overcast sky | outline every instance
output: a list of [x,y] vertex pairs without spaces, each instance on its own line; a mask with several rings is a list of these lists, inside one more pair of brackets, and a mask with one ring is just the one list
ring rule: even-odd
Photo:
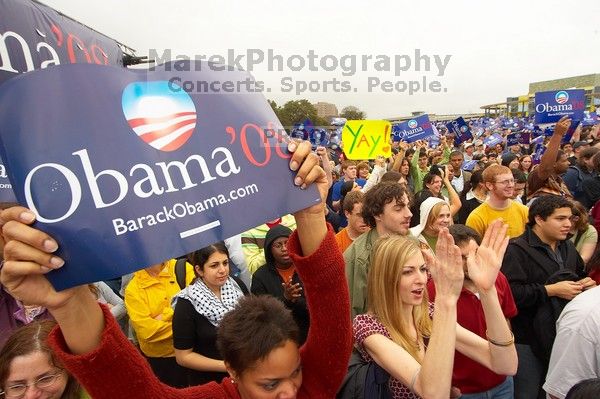
[[[148,54],[149,49],[156,49],[160,53],[169,48],[173,55],[225,55],[230,48],[237,54],[246,54],[247,49],[272,50],[286,58],[296,54],[306,57],[311,49],[319,56],[332,55],[339,59],[345,55],[355,55],[360,68],[362,55],[411,56],[411,69],[395,77],[394,72],[377,71],[371,60],[366,71],[358,71],[352,76],[343,76],[341,67],[329,72],[319,66],[317,71],[268,71],[266,62],[257,66],[252,75],[272,90],[264,95],[282,105],[285,101],[306,98],[312,102],[323,101],[335,103],[339,109],[347,105],[354,105],[365,111],[370,119],[405,115],[417,110],[440,114],[479,112],[481,105],[505,101],[506,97],[526,94],[531,82],[600,72],[600,3],[595,1],[566,2],[562,1],[529,2],[508,0],[491,2],[456,1],[382,1],[376,2],[328,0],[278,1],[176,0],[156,2],[145,0],[41,0],[46,4],[136,49],[139,55]],[[367,90],[369,77],[384,81],[437,80],[446,91],[438,93],[385,93],[379,85]],[[298,95],[293,92],[282,93],[282,79],[287,78],[297,81],[316,81],[347,80],[353,90],[343,93],[319,90]],[[431,72],[415,71],[414,58],[416,49],[431,57]],[[442,77],[434,63],[433,55],[450,57]]]

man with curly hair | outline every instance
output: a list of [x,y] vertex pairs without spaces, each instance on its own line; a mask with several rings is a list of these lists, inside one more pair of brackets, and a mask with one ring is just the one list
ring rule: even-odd
[[408,235],[412,213],[409,207],[409,198],[403,186],[398,183],[390,182],[383,182],[378,184],[365,194],[362,211],[362,215],[366,224],[370,226],[371,230],[357,237],[344,253],[346,272],[350,293],[352,317],[366,312],[366,298],[367,274],[372,247],[380,236],[391,235]]

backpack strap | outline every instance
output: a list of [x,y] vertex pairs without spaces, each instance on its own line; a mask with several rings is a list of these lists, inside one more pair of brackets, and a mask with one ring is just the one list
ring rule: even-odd
[[184,289],[186,286],[186,258],[179,258],[176,260],[175,269],[175,275],[178,286],[179,285],[180,289]]

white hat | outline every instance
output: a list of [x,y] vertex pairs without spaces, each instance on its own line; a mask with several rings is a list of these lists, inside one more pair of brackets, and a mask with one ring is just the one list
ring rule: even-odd
[[425,228],[429,215],[431,211],[436,204],[441,203],[447,204],[446,200],[436,197],[429,197],[421,203],[420,208],[420,224],[409,229],[411,233],[414,237],[419,237]]

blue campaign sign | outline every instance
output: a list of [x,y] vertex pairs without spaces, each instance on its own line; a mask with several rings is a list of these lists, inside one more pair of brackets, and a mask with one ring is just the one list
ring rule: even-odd
[[0,0],[0,66],[0,84],[23,73],[56,65],[70,63],[92,63],[102,65],[123,65],[123,53],[118,42],[76,21],[37,1],[30,1]]
[[485,145],[489,147],[492,147],[498,144],[503,143],[504,140],[501,134],[498,133],[494,133],[488,137],[483,140]]
[[394,136],[400,138],[394,141],[399,141],[401,140],[410,143],[420,140],[426,139],[434,134],[431,123],[427,114],[425,114],[397,124],[392,130]]
[[547,147],[542,144],[537,144],[539,145],[536,145],[535,149],[532,155],[532,163],[535,164],[539,164],[544,153]]
[[446,124],[449,132],[454,134],[454,140],[456,147],[465,141],[473,138],[472,134],[467,123],[466,123],[462,117],[460,117]]
[[402,130],[400,128],[400,124],[393,124],[392,127],[392,140],[395,142],[399,142],[403,140],[404,134]]
[[531,140],[530,143],[531,144],[535,145],[543,143],[544,141],[545,136],[542,134],[541,134]]
[[529,144],[530,142],[530,133],[516,132],[518,133],[512,133],[507,136],[507,145],[509,146],[521,144]]
[[573,120],[569,128],[562,138],[561,140],[561,144],[564,144],[570,142],[574,133],[579,125],[580,125],[581,121],[577,120]]
[[600,122],[600,118],[598,116],[596,112],[590,112],[588,113],[586,112],[583,119],[582,124],[584,126],[592,126],[597,124]]
[[8,173],[4,164],[0,158],[0,203],[16,203],[17,200],[8,177]]
[[433,135],[428,138],[429,145],[433,148],[437,148],[440,144],[440,136],[436,134]]
[[479,161],[475,160],[471,160],[469,161],[465,161],[462,166],[462,170],[468,171],[472,171],[477,163]]
[[252,76],[242,71],[213,70],[204,62],[179,61],[159,66],[151,71],[81,64],[67,65],[34,72],[9,80],[0,89],[0,151],[18,200],[37,214],[37,227],[55,237],[59,243],[58,255],[67,261],[65,266],[47,275],[57,289],[115,277],[189,252],[320,201],[316,188],[301,190],[293,185],[283,128],[262,94],[254,89]]
[[584,116],[585,104],[585,90],[581,89],[567,90],[540,92],[535,93],[535,123],[555,123],[564,116],[569,116],[571,119],[582,120]]
[[315,148],[319,146],[327,146],[329,143],[329,134],[325,129],[321,128],[315,128],[311,131],[309,139],[314,149]]

